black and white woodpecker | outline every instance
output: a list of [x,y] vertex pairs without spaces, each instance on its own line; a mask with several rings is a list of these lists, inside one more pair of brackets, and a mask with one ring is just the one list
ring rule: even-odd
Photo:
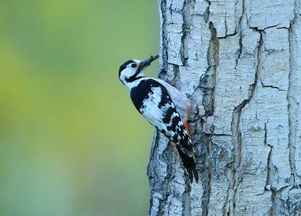
[[122,64],[119,69],[119,78],[121,81],[129,90],[132,101],[139,113],[143,115],[149,123],[153,125],[157,130],[163,134],[173,143],[174,143],[191,182],[193,181],[193,176],[197,183],[198,181],[198,176],[196,170],[196,164],[189,131],[188,118],[190,107],[190,100],[182,93],[177,89],[166,82],[159,79],[144,77],[143,73],[145,68],[151,64],[154,60],[158,58],[158,55],[141,61],[139,60],[129,60]]

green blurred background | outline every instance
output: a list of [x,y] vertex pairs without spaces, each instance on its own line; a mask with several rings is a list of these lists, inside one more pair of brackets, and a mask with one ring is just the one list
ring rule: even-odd
[[[126,60],[133,58],[145,58],[159,51],[159,19],[155,0],[131,0],[127,1],[95,0],[0,0],[0,185],[0,216],[138,216],[147,215],[149,203],[149,192],[146,171],[153,129],[138,113],[131,103],[127,89],[118,80],[118,67]],[[152,77],[156,74],[158,62],[150,69]]]

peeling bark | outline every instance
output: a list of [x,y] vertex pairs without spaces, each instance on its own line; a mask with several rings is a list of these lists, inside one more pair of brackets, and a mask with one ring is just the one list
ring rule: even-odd
[[199,184],[194,183],[190,185],[176,151],[166,138],[156,133],[154,136],[148,169],[151,191],[150,216],[165,215],[193,216],[220,215],[301,215],[301,78],[301,15],[300,0],[278,0],[274,1],[254,0],[229,0],[225,1],[195,0],[158,0],[161,24],[160,55],[160,67],[159,76],[186,94],[194,102],[190,123],[195,152],[197,157],[197,167],[200,177]]

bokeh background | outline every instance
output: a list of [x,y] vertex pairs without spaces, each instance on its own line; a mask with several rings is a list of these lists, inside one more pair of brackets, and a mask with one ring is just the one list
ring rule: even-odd
[[[146,171],[153,129],[138,113],[131,103],[127,89],[118,81],[118,67],[126,60],[133,58],[144,58],[159,52],[159,20],[156,0],[117,0],[0,0],[0,216],[138,216],[147,215],[149,204],[149,192]],[[148,74],[155,76],[158,62],[151,67]]]

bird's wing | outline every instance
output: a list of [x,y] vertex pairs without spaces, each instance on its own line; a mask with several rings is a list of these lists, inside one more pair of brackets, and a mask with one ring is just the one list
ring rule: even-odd
[[160,83],[153,79],[148,79],[139,86],[131,91],[131,97],[133,102],[135,106],[142,115],[153,125],[170,140],[175,143],[178,151],[191,180],[192,180],[194,174],[196,180],[198,179],[195,169],[196,164],[195,163],[194,155],[190,138],[179,113],[178,113],[175,105],[171,97],[165,87]]
[[184,126],[181,116],[180,116],[170,94],[168,92],[166,88],[160,83],[153,79],[148,79],[135,89],[131,90],[131,97],[134,104],[140,113],[153,125],[161,132],[165,135],[172,141],[177,144],[182,140],[185,139],[185,142],[189,144],[191,143],[187,131]]
[[188,120],[191,110],[191,103],[190,99],[187,98],[185,94],[184,94],[176,88],[168,83],[164,81],[159,79],[154,79],[165,87],[173,102],[177,110],[177,111],[180,115],[183,122],[186,122]]

